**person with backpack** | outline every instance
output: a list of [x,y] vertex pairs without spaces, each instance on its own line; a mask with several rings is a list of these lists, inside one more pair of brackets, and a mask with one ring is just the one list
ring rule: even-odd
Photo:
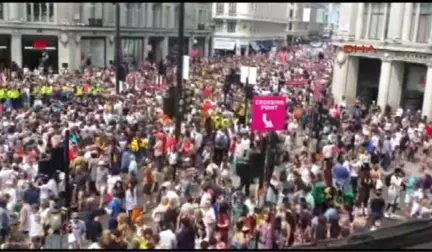
[[220,130],[218,130],[215,137],[214,156],[214,162],[218,165],[220,165],[221,162],[225,153],[228,149],[229,145],[229,139],[227,135],[224,131]]

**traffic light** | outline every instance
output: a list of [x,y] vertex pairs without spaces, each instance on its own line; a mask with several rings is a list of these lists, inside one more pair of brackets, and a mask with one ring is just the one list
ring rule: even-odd
[[191,112],[193,103],[194,91],[190,89],[184,89],[183,94],[183,111],[184,113],[188,113]]
[[164,114],[168,116],[168,117],[172,119],[175,115],[175,87],[171,86],[168,91],[166,97],[164,97],[163,102],[163,106]]

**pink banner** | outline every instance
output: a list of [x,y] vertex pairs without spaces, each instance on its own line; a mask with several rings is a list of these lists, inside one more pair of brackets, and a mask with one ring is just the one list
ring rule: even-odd
[[253,131],[262,132],[279,131],[285,129],[286,111],[286,98],[283,96],[255,96],[252,101],[252,119],[251,128]]

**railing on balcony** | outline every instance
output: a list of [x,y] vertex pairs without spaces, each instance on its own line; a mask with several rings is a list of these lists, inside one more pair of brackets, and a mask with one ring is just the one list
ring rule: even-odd
[[198,24],[197,27],[198,30],[205,30],[206,26],[205,28],[205,24]]
[[88,21],[88,26],[93,27],[102,27],[103,25],[103,19],[101,18],[89,18]]

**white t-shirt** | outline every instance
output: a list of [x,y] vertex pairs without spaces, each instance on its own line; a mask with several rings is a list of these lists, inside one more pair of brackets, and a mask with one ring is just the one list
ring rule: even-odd
[[311,168],[311,172],[316,176],[317,175],[321,172],[321,167],[315,164],[313,164]]
[[53,196],[54,194],[54,197],[58,197],[58,189],[57,184],[54,179],[50,179],[46,184],[39,186],[40,190],[40,199],[48,199],[49,195],[50,190]]
[[121,177],[119,175],[115,175],[113,176],[109,175],[108,177],[107,184],[107,190],[109,194],[110,194],[114,193],[112,191],[114,187],[116,182],[119,181],[121,181]]
[[211,201],[212,197],[212,195],[208,192],[207,192],[203,193],[203,194],[200,201],[200,206],[204,206],[205,203]]
[[173,231],[169,229],[167,230],[162,231],[159,233],[160,239],[159,245],[161,249],[174,249],[176,245],[177,241],[176,240],[176,235],[172,232]]
[[333,144],[328,144],[323,147],[323,152],[322,150],[324,157],[325,158],[332,158],[333,156],[333,146],[334,148]]
[[212,224],[216,222],[216,216],[213,208],[211,207],[206,210],[203,209],[204,214],[203,217],[203,221],[205,226],[211,225]]
[[138,203],[137,198],[137,191],[136,186],[132,191],[128,189],[126,190],[125,195],[125,207],[127,211],[133,210],[133,209],[137,204]]

